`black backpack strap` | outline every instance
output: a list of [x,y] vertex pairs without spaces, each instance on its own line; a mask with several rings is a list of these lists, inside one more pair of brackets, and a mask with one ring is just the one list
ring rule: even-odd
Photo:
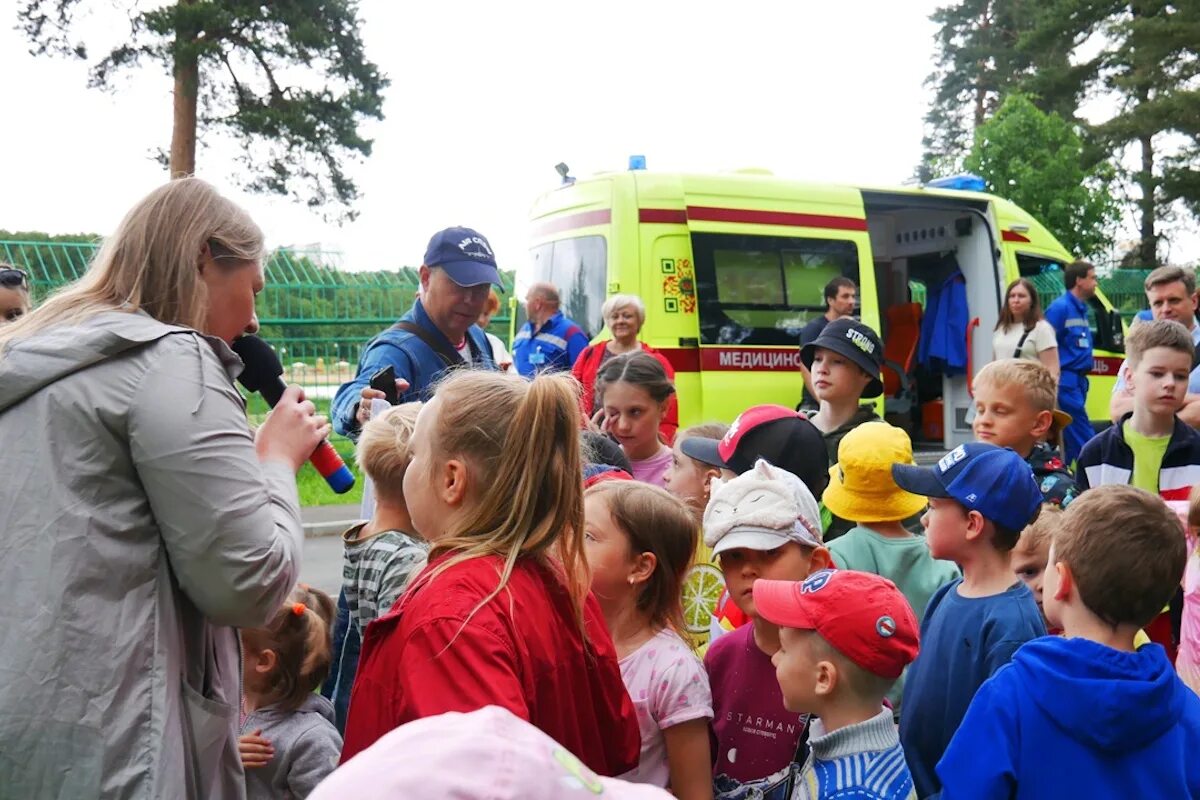
[[409,321],[399,321],[392,328],[409,333],[416,337],[432,350],[443,362],[444,366],[451,367],[462,363],[462,359],[454,349],[446,342],[439,340],[417,324]]
[[1025,330],[1018,343],[1017,344],[1012,357],[1017,358],[1021,357],[1020,353],[1023,346],[1033,329],[1030,328]]

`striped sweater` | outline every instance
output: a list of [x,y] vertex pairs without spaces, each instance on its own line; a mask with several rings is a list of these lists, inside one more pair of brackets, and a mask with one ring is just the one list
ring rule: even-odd
[[[1121,421],[1097,435],[1084,446],[1078,458],[1076,480],[1081,490],[1106,485],[1129,485],[1133,474],[1134,454],[1124,437],[1124,428],[1132,414],[1127,414]],[[1165,500],[1187,500],[1193,485],[1200,482],[1200,433],[1176,418],[1170,441],[1163,457],[1159,475],[1159,494]]]
[[810,725],[809,755],[793,789],[790,800],[915,800],[916,795],[912,778],[905,761],[891,710],[885,708],[874,718],[826,734],[819,719],[814,719]]

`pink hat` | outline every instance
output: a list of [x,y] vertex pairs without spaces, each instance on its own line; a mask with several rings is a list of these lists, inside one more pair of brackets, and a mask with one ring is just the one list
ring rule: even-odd
[[501,707],[490,706],[468,713],[448,713],[411,722],[396,729],[331,774],[310,796],[314,800],[339,800],[350,797],[360,800],[409,797],[456,798],[463,800],[581,800],[598,797],[616,800],[671,800],[672,795],[657,787],[597,776],[576,757],[543,732]]

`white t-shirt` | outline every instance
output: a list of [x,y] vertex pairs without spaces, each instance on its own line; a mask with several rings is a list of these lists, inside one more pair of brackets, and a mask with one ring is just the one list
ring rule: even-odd
[[506,370],[512,363],[512,358],[501,339],[489,332],[485,331],[485,335],[492,349],[492,354],[498,365],[502,370]]
[[[1044,319],[1038,321],[1021,346],[1019,358],[1038,361],[1038,356],[1042,351],[1057,347],[1056,333],[1051,325]],[[1022,324],[1015,324],[995,331],[993,335],[993,344],[995,359],[1005,359],[1014,357],[1014,352],[1026,330]]]
[[642,646],[619,661],[619,666],[623,680],[635,707],[641,734],[641,752],[638,767],[619,777],[629,782],[650,784],[666,788],[669,778],[669,767],[663,730],[688,721],[713,718],[712,700],[708,677],[701,661],[676,633],[668,629],[663,629]]

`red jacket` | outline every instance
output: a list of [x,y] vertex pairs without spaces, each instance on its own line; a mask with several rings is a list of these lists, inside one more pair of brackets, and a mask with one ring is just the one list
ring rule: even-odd
[[588,643],[581,638],[566,589],[550,569],[531,559],[519,559],[504,591],[470,614],[494,589],[504,562],[496,556],[468,559],[426,582],[427,573],[448,555],[428,566],[388,614],[367,626],[353,688],[342,753],[342,764],[401,724],[450,711],[468,712],[493,704],[505,708],[547,733],[600,775],[615,776],[637,767],[640,753],[640,734],[635,711],[621,676],[614,647],[595,598],[589,594],[584,608]]
[[[581,405],[585,415],[589,420],[595,411],[595,386],[598,373],[602,364],[607,341],[588,346],[579,356],[572,367],[572,374],[583,386]],[[667,445],[672,445],[678,426],[678,404],[676,395],[671,395],[659,429],[660,435]],[[649,346],[641,343],[642,352],[652,356],[662,364],[669,379],[674,382],[675,374],[673,368],[665,357]]]

